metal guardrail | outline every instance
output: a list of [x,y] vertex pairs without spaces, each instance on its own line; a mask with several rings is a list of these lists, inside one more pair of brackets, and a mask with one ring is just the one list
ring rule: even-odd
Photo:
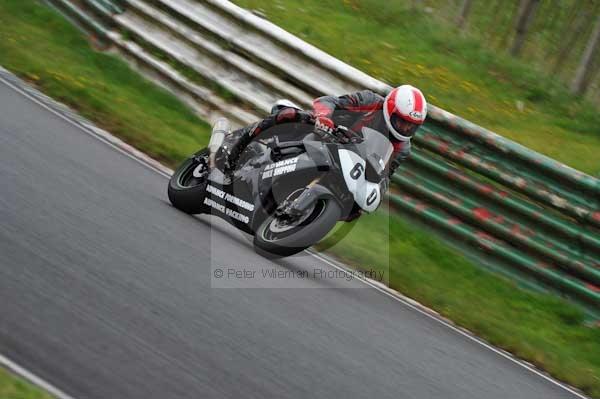
[[[600,181],[432,105],[427,122],[415,140],[413,156],[393,178],[395,184],[389,197],[397,209],[419,218],[444,236],[451,236],[492,258],[503,261],[512,268],[600,311]],[[123,56],[135,60],[136,65],[161,84],[170,89],[210,120],[218,114],[225,114],[239,124],[252,122],[264,114],[275,99],[286,97],[308,106],[312,97],[327,94],[340,94],[366,87],[385,95],[391,87],[340,61],[267,21],[225,0],[51,0],[115,46]],[[246,106],[233,106],[225,100],[231,96]]]

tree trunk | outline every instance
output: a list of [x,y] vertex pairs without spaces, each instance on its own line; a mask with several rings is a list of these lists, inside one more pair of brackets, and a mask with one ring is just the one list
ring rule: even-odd
[[511,55],[518,57],[522,50],[530,25],[534,18],[538,5],[539,7],[540,0],[522,0],[518,19],[517,20],[515,37],[510,51]]
[[489,42],[494,37],[499,35],[498,30],[499,23],[502,19],[502,13],[501,13],[503,6],[503,0],[497,0],[493,9],[491,22],[488,24],[488,28],[486,32],[486,36]]
[[598,84],[600,76],[600,57],[597,53],[595,62],[593,67],[588,75],[588,77],[585,81],[586,93],[589,99],[593,101],[594,95],[589,92],[592,87],[596,92],[600,92],[600,87]]
[[593,71],[593,65],[595,56],[598,50],[600,43],[600,15],[597,15],[595,25],[588,41],[575,75],[575,77],[571,85],[571,92],[578,95],[583,95],[587,89],[590,78]]
[[[596,89],[595,92],[592,92],[596,95],[594,96],[592,96],[592,101],[593,101],[598,105],[600,105],[600,74],[597,74],[597,77],[595,85]],[[600,173],[599,176],[600,178]]]
[[567,60],[568,60],[577,40],[581,35],[584,29],[587,18],[588,12],[585,7],[582,7],[577,4],[575,5],[578,9],[578,13],[573,22],[573,29],[568,28],[568,35],[564,41],[564,46],[560,49],[553,67],[552,70],[552,74],[555,75],[559,73]]
[[[563,11],[562,2],[561,0],[552,0],[552,3],[547,3],[551,9],[545,12],[543,9],[538,9],[538,13],[545,16],[543,17],[544,23],[540,30],[542,34],[550,39],[547,47],[543,49],[540,48],[539,55],[541,57],[541,61],[547,66],[547,60],[556,52],[559,39],[557,39],[558,35],[563,33],[559,27]],[[575,13],[571,10],[568,10],[573,14]],[[543,2],[540,7],[544,6]],[[568,16],[566,16],[568,20]]]
[[[559,19],[559,16],[561,12],[561,2],[558,0],[553,0],[549,5],[550,9],[546,15],[545,13],[544,19],[544,23],[541,31],[548,31],[553,32],[556,30],[556,26]],[[541,11],[541,14],[544,15],[544,11]]]
[[579,0],[576,0],[575,5],[569,8],[568,15],[565,16],[565,20],[560,26],[553,24],[550,29],[551,37],[550,44],[547,49],[544,59],[547,60],[553,58],[557,51],[561,49],[560,46],[560,41],[565,39],[570,32],[570,29],[573,25],[577,19],[580,12],[582,8],[579,4]]
[[457,19],[457,24],[458,28],[462,30],[464,29],[466,25],[466,21],[470,12],[472,4],[472,0],[463,0],[458,18]]
[[[500,20],[500,26],[504,27],[501,34],[496,35],[499,37],[498,46],[499,48],[504,49],[508,47],[508,43],[512,32],[513,27],[516,22],[511,23],[510,20],[516,21],[522,7],[521,8],[523,1],[518,2],[516,1],[511,1],[507,7],[505,0],[500,0],[500,5],[504,6],[509,10],[508,17],[506,22],[503,14],[501,11],[505,11],[503,9],[497,14],[503,16]],[[514,14],[518,15],[514,17],[511,16]]]

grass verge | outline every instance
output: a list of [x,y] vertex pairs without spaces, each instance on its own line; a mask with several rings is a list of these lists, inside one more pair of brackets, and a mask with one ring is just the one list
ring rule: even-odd
[[51,399],[51,396],[45,392],[25,382],[6,371],[0,368],[0,398],[7,399]]
[[[386,270],[389,263],[391,286],[429,306],[493,343],[544,368],[554,375],[600,398],[600,330],[583,325],[583,313],[573,306],[554,297],[521,290],[513,283],[481,269],[439,241],[407,224],[399,217],[380,212],[362,218],[348,237],[331,251],[349,264],[378,267]],[[34,0],[3,0],[0,5],[0,64],[34,83],[48,94],[70,105],[101,126],[169,165],[173,165],[207,142],[209,128],[173,97],[144,80],[119,60],[92,50],[81,33],[54,11]],[[0,393],[14,382],[0,376]],[[378,250],[389,239],[389,255]],[[380,226],[389,222],[390,236]]]
[[448,23],[412,8],[413,1],[353,0],[305,0],[300,4],[292,0],[234,0],[241,6],[262,11],[270,20],[327,52],[390,84],[410,83],[420,87],[432,103],[573,167],[593,175],[600,175],[600,114],[597,107],[568,93],[566,87],[556,79],[542,76],[534,66],[487,47],[485,43],[459,34],[454,27],[452,18]]

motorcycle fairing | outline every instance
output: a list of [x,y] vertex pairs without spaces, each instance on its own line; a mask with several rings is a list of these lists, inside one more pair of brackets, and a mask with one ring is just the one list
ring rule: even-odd
[[342,171],[348,190],[352,193],[354,200],[360,208],[367,212],[372,212],[377,209],[381,201],[381,196],[379,184],[366,180],[365,176],[366,162],[361,156],[351,150],[343,149],[339,149],[338,152]]
[[[276,204],[284,200],[294,188],[303,188],[318,175],[324,173],[331,168],[333,162],[327,150],[321,142],[304,142],[303,153],[275,161],[271,161],[270,150],[266,150],[260,157],[251,159],[235,173],[232,184],[221,184],[217,181],[209,180],[209,185],[215,188],[207,190],[206,205],[210,208],[213,215],[220,217],[242,230],[252,234],[268,215],[273,212]],[[253,204],[252,211],[249,210],[248,204]]]
[[242,230],[249,233],[253,233],[250,227],[252,225],[254,217],[256,213],[256,205],[255,200],[246,183],[242,184],[229,184],[223,185],[218,182],[209,180],[207,184],[206,196],[203,203],[210,209],[210,213],[227,221]]

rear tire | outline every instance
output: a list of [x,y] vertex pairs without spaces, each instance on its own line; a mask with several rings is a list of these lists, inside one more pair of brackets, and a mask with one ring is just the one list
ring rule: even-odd
[[334,226],[341,216],[341,209],[335,200],[328,198],[319,198],[316,202],[311,214],[308,218],[298,225],[282,233],[282,229],[278,225],[279,222],[274,214],[270,215],[259,227],[256,232],[254,238],[254,244],[256,252],[268,258],[290,256],[299,252],[315,244],[327,235],[327,234]]
[[[208,149],[203,149],[198,152],[192,157],[185,160],[183,164],[178,167],[170,179],[168,187],[168,197],[173,206],[179,210],[189,214],[205,213],[207,208],[203,203],[206,193],[208,170]],[[205,159],[204,166],[195,159],[200,156]]]

